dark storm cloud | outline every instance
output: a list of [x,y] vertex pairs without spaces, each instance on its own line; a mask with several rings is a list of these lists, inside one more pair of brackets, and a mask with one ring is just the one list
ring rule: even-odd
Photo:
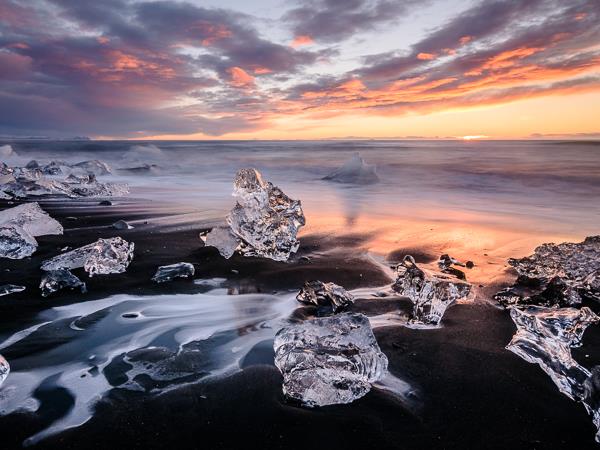
[[285,14],[284,19],[290,23],[295,36],[307,37],[315,41],[336,42],[351,37],[358,32],[371,30],[381,25],[393,22],[408,11],[410,7],[429,3],[425,1],[407,0],[300,0],[298,6]]

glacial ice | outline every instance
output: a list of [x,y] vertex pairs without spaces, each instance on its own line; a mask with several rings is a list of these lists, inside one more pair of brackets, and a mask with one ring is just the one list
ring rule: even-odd
[[358,184],[371,184],[376,183],[380,180],[376,173],[376,168],[374,165],[370,165],[364,162],[359,153],[354,153],[350,159],[344,163],[344,165],[322,179],[341,183]]
[[509,259],[508,263],[515,268],[519,275],[515,285],[497,293],[494,297],[498,302],[505,306],[517,304],[535,304],[543,306],[571,306],[580,304],[583,298],[600,300],[600,236],[592,236],[579,243],[564,243],[557,245],[552,243],[544,244],[536,248],[533,255],[519,259]]
[[123,220],[118,220],[118,221],[112,224],[111,227],[118,230],[127,230],[135,228],[132,226],[127,222]]
[[11,198],[24,198],[32,196],[51,195],[74,197],[103,196],[120,196],[128,193],[128,186],[123,184],[109,183],[102,183],[96,180],[96,175],[106,175],[111,173],[111,169],[106,163],[96,160],[71,164],[61,161],[53,161],[41,167],[36,161],[31,161],[24,167],[10,167],[4,164],[0,168],[0,192]]
[[0,257],[15,259],[21,259],[30,256],[36,251],[38,244],[34,237],[38,236],[52,234],[56,235],[63,233],[63,228],[59,222],[49,216],[46,212],[42,210],[38,203],[34,202],[19,205],[15,207],[0,211]]
[[278,261],[286,261],[292,253],[296,252],[299,246],[297,235],[299,228],[305,224],[305,220],[300,201],[291,199],[278,188],[271,183],[263,180],[261,175],[256,169],[249,168],[239,170],[234,180],[234,194],[238,202],[226,218],[233,237],[228,235],[223,229],[217,229],[210,233],[206,238],[207,245],[214,245],[221,250],[224,257],[230,257],[236,237],[240,241],[236,248],[240,253],[246,256],[256,256],[268,258]]
[[119,237],[105,239],[99,239],[95,242],[62,254],[43,262],[41,268],[45,271],[51,271],[61,269],[71,269],[83,267],[90,277],[97,274],[124,273],[133,258],[134,243],[130,243]]
[[0,356],[0,386],[2,385],[6,378],[7,378],[10,371],[10,366],[7,360],[1,355]]
[[466,276],[464,272],[452,266],[466,267],[466,264],[463,263],[450,256],[447,254],[443,254],[438,261],[438,266],[441,272],[453,275],[462,280],[466,280]]
[[229,226],[215,226],[203,239],[206,246],[215,247],[224,258],[229,259],[240,245],[240,240],[232,232]]
[[388,360],[386,356],[381,352],[366,316],[359,314],[345,313],[324,318],[317,318],[283,328],[277,334],[274,341],[275,364],[284,377],[283,392],[287,397],[297,400],[310,407],[349,403],[365,395],[371,389],[371,385],[384,377],[387,371]]
[[160,283],[173,280],[175,278],[185,278],[190,277],[194,275],[195,271],[193,264],[185,262],[181,262],[175,264],[164,266],[159,266],[155,274],[152,278],[153,281]]
[[353,304],[355,300],[353,296],[342,287],[336,284],[330,282],[326,283],[319,281],[307,281],[295,298],[301,303],[312,304],[321,307],[327,307],[332,309],[334,313],[342,310]]
[[466,299],[471,291],[471,285],[453,276],[439,272],[419,268],[412,256],[407,255],[397,269],[397,278],[391,289],[402,295],[409,297],[414,304],[412,317],[408,323],[415,325],[438,325],[448,307],[458,300]]
[[14,224],[19,226],[32,236],[50,235],[59,235],[63,233],[63,228],[59,222],[52,218],[41,208],[37,202],[20,204],[15,207],[0,211],[0,225]]
[[44,298],[57,291],[65,288],[69,288],[72,290],[79,288],[82,293],[86,293],[87,289],[86,284],[68,270],[66,269],[59,269],[46,272],[43,276],[40,283],[41,294]]
[[587,307],[579,309],[567,307],[563,308],[536,306],[523,307],[510,307],[510,315],[518,330],[506,348],[528,362],[538,364],[550,377],[561,392],[573,400],[582,402],[599,430],[595,440],[600,439],[600,405],[597,387],[599,370],[598,366],[591,372],[580,364],[572,357],[571,348],[581,346],[583,334],[588,326],[598,322],[600,318]]
[[4,285],[0,285],[0,296],[2,296],[17,292],[21,292],[25,290],[25,288],[26,287],[12,284],[6,284]]

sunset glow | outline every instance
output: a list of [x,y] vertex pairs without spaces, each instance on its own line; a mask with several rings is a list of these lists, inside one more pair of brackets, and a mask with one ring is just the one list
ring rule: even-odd
[[[559,2],[555,0],[474,2],[441,0],[420,2],[298,0],[285,5],[271,1],[251,6],[241,1],[213,2],[93,2],[93,13],[80,5],[90,3],[65,0],[26,1],[6,0],[0,4],[0,100],[1,110],[0,133],[6,135],[41,135],[147,139],[256,139],[383,138],[398,137],[445,138],[480,135],[494,139],[551,136],[594,137],[599,136],[600,96],[600,3],[592,1]],[[424,14],[429,18],[427,23],[413,21]]]

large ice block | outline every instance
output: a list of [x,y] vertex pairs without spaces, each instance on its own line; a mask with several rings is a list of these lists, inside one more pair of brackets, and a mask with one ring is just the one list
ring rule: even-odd
[[388,362],[387,358],[380,350],[367,317],[361,314],[343,314],[310,320],[281,329],[277,334],[274,342],[275,364],[284,377],[283,392],[287,397],[297,400],[310,407],[349,403],[365,395],[371,388],[371,384],[381,379],[386,374]]

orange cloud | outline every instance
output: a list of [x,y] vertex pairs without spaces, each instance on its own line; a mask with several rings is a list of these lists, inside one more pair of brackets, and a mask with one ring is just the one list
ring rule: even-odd
[[302,46],[314,44],[314,41],[310,36],[306,35],[298,35],[300,36],[296,36],[290,45],[295,48]]
[[244,70],[239,67],[235,66],[227,69],[227,72],[230,76],[230,85],[237,88],[249,88],[254,86],[254,77],[249,74]]
[[437,55],[430,53],[429,53],[422,52],[417,55],[417,59],[422,60],[434,60]]
[[462,45],[464,45],[468,43],[472,40],[472,36],[466,35],[467,36],[463,36],[459,39],[459,43]]

